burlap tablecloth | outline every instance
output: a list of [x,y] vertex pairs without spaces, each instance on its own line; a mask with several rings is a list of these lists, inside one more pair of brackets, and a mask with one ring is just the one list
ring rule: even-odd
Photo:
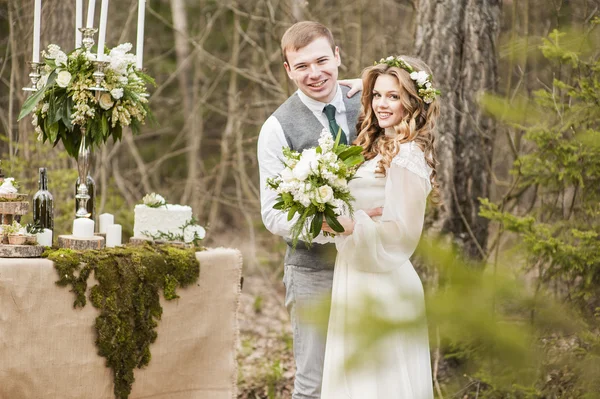
[[[105,359],[96,354],[94,324],[97,311],[89,302],[83,309],[72,309],[74,295],[66,288],[56,286],[57,274],[52,263],[45,259],[11,259],[1,258],[0,263],[0,399],[114,399],[111,371],[105,367]],[[130,399],[231,399],[236,397],[237,371],[235,353],[238,335],[237,314],[239,300],[242,263],[241,255],[238,250],[219,248],[196,253],[201,265],[200,280],[193,286],[177,290],[181,298],[171,301],[161,300],[164,311],[157,330],[158,338],[151,347],[152,359],[148,367],[134,370],[136,379]]]

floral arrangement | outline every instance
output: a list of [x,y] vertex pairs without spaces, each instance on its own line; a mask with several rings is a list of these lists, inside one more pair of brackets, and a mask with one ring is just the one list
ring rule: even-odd
[[407,62],[401,57],[388,56],[390,57],[380,59],[379,61],[374,63],[374,65],[385,64],[391,67],[396,67],[405,70],[410,74],[410,78],[414,81],[417,86],[418,91],[418,95],[422,98],[425,103],[430,104],[437,96],[441,94],[440,90],[433,88],[430,75],[424,71],[417,71]]
[[[267,180],[268,186],[279,194],[277,202],[272,208],[287,212],[288,222],[298,215],[292,227],[291,234],[293,248],[295,248],[300,237],[310,246],[313,240],[321,231],[324,219],[335,232],[345,231],[336,218],[347,208],[349,215],[353,214],[352,197],[348,188],[348,183],[354,176],[358,167],[364,160],[361,146],[349,146],[339,143],[340,137],[339,131],[335,143],[329,131],[324,129],[321,134],[316,148],[305,149],[301,154],[286,147],[283,148],[284,160],[284,170],[277,176]],[[312,218],[310,225],[307,221]]]
[[150,193],[152,194],[147,194],[142,198],[143,204],[147,206],[152,208],[156,208],[167,205],[166,200],[161,195],[154,193]]
[[158,231],[142,231],[143,234],[155,240],[161,240],[183,242],[187,244],[191,244],[195,246],[199,246],[199,242],[205,238],[206,232],[205,228],[197,223],[199,222],[193,217],[179,228],[181,232],[177,233]]
[[121,138],[123,126],[130,126],[135,135],[146,117],[151,117],[147,96],[146,83],[154,84],[154,80],[135,67],[135,55],[129,53],[132,47],[131,43],[124,43],[110,50],[103,60],[107,62],[104,72],[105,76],[101,85],[106,91],[89,90],[96,85],[93,75],[97,68],[94,63],[96,55],[81,48],[76,49],[67,55],[56,44],[50,44],[42,54],[45,61],[37,87],[37,92],[26,100],[20,113],[19,120],[33,112],[32,121],[39,141],[49,141],[55,144],[62,142],[68,154],[76,158],[82,138],[82,129],[85,129],[85,145],[92,148],[106,142],[110,136],[116,141]]

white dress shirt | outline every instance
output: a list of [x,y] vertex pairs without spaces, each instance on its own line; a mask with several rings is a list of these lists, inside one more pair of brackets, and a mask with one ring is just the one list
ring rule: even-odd
[[[290,231],[298,215],[290,221],[287,220],[287,213],[272,208],[278,196],[277,192],[267,187],[267,179],[276,176],[283,170],[284,166],[281,160],[283,156],[282,147],[289,147],[282,128],[277,119],[272,115],[264,122],[259,135],[257,149],[257,157],[259,165],[260,179],[261,211],[262,220],[266,228],[272,233],[290,239]],[[314,100],[298,90],[297,93],[303,104],[307,106],[324,128],[329,129],[329,124],[326,116],[323,111],[324,107],[329,104]],[[336,107],[336,121],[345,133],[348,141],[348,123],[346,117],[346,108],[342,96],[342,91],[338,84],[335,95],[330,104]],[[316,243],[333,242],[333,238],[320,235],[313,240]],[[319,138],[320,132],[315,132],[315,138]]]

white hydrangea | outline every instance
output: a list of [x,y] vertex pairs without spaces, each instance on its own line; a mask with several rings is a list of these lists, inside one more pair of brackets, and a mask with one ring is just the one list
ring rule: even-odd
[[321,133],[318,141],[320,148],[321,148],[323,153],[327,153],[332,150],[334,145],[334,141],[330,131],[324,128]]

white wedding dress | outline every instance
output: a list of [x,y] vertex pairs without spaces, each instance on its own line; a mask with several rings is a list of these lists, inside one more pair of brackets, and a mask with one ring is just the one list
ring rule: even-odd
[[[426,199],[431,189],[429,178],[431,171],[425,161],[424,154],[414,142],[402,144],[385,176],[375,174],[375,169],[381,157],[377,156],[361,165],[356,174],[357,178],[348,184],[355,199],[355,227],[352,235],[335,237],[339,253],[336,260],[332,293],[332,303],[328,329],[321,399],[433,399],[433,394],[427,326],[424,317],[424,298],[422,284],[409,259],[418,244],[423,227]],[[356,330],[373,328],[357,319],[358,311],[364,304],[365,295],[377,301],[375,316],[402,323],[416,321],[411,329],[396,331],[374,346],[362,347],[356,342]],[[357,368],[347,369],[343,365],[354,351],[361,352]],[[372,219],[362,210],[383,206],[383,216]]]

